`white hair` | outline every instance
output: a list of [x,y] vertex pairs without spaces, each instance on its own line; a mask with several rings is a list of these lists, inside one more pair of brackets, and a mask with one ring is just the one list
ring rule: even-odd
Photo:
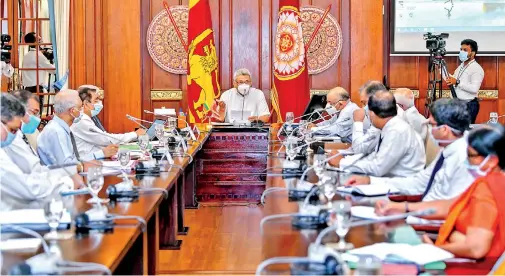
[[252,76],[249,70],[245,68],[241,68],[241,69],[236,70],[233,76],[233,78],[234,82],[237,78],[237,77],[242,76],[249,76],[252,80]]
[[89,85],[90,84],[86,85],[82,85],[77,89],[80,90],[84,88],[87,88],[92,90],[96,90],[97,93],[100,89],[101,90],[100,88],[94,85]]
[[80,99],[77,91],[75,90],[66,89],[61,91],[57,93],[54,99],[54,110],[56,114],[61,114],[78,105]]
[[397,94],[395,92],[394,96],[397,103],[402,105],[407,109],[413,107],[415,102],[414,103],[414,98],[410,98],[403,95]]

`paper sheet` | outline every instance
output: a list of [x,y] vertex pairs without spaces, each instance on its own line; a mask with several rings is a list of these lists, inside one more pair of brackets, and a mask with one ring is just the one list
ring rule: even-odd
[[352,207],[351,208],[351,215],[358,218],[376,220],[380,218],[380,217],[375,214],[375,209],[374,207],[364,206],[354,206]]
[[[47,224],[47,219],[46,221],[44,210],[42,209],[20,209],[16,210],[0,212],[0,224]],[[62,219],[60,221],[61,224],[67,224],[71,223],[71,217],[68,211],[62,215]]]
[[386,185],[379,184],[375,184],[373,185],[359,185],[344,187],[339,187],[338,186],[337,191],[347,193],[355,193],[366,196],[377,196],[391,194],[400,192],[394,187],[393,187]]
[[36,252],[40,246],[42,241],[38,238],[18,238],[14,239],[10,239],[3,241],[0,242],[0,250],[3,251],[13,251],[32,252]]

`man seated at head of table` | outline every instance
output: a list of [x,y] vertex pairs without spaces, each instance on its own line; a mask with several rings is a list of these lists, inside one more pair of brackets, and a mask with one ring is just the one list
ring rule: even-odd
[[355,110],[360,108],[355,103],[351,102],[349,93],[343,87],[337,87],[330,90],[327,95],[327,114],[332,117],[325,118],[326,120],[312,127],[312,131],[319,133],[340,136],[343,143],[350,143],[352,140],[352,136],[353,114]]
[[[383,201],[377,202],[376,211],[379,215],[384,215],[421,210],[432,208],[437,212],[424,219],[445,220],[439,231],[435,245],[452,253],[459,257],[477,259],[485,257],[497,258],[505,251],[505,175],[503,171],[505,167],[505,131],[502,125],[486,125],[479,128],[472,130],[468,136],[467,159],[466,167],[475,179],[465,192],[459,196],[449,199],[415,203],[390,203]],[[424,235],[423,240],[428,243],[433,243],[428,237]]]
[[[376,148],[378,140],[376,138],[380,135],[380,130],[376,128],[371,124],[368,105],[369,98],[378,91],[388,89],[379,81],[367,81],[360,89],[360,101],[364,107],[354,111],[353,116],[352,145],[352,149],[354,153],[366,153],[371,151]],[[398,105],[397,110],[397,115],[402,118],[403,111]]]
[[252,77],[250,71],[247,69],[243,68],[238,70],[234,73],[233,80],[234,88],[228,90],[222,93],[220,100],[216,100],[216,104],[213,108],[213,116],[217,121],[230,123],[234,120],[245,121],[254,121],[258,120],[267,123],[270,119],[270,113],[264,94],[261,90],[252,87]]
[[[42,199],[62,190],[69,190],[74,188],[74,182],[72,177],[77,177],[77,170],[76,166],[70,166],[64,169],[51,170],[44,166],[40,166],[40,162],[36,162],[32,168],[28,168],[23,162],[29,158],[22,156],[26,151],[20,152],[11,149],[14,140],[19,139],[17,135],[21,129],[22,121],[28,118],[25,107],[14,96],[2,92],[0,101],[1,105],[1,126],[0,130],[1,138],[0,161],[0,177],[1,181],[0,190],[1,190],[0,211],[5,211],[13,209],[25,208],[27,204],[33,201]],[[39,160],[35,155],[30,159]]]
[[415,174],[408,177],[396,177],[390,178],[384,177],[362,176],[354,176],[349,179],[347,185],[370,184],[381,184],[389,185],[399,190],[401,194],[410,195],[423,195],[423,201],[428,201],[454,198],[464,192],[473,181],[473,178],[466,168],[465,163],[467,159],[467,152],[466,154],[467,142],[464,133],[469,128],[470,122],[470,115],[467,110],[466,105],[456,99],[438,99],[430,108],[431,115],[429,119],[429,123],[431,127],[430,133],[431,139],[435,141],[442,148],[434,162],[423,170]]
[[[75,137],[71,131],[71,127],[74,123],[78,123],[82,118],[83,103],[79,97],[78,92],[74,90],[62,90],[55,96],[54,103],[54,108],[55,114],[53,118],[43,130],[39,136],[38,141],[38,153],[43,163],[47,165],[60,165],[72,163],[77,163],[80,161],[88,161],[106,158],[116,154],[118,149],[117,145],[109,145],[106,150],[101,150],[88,154],[84,156],[80,156],[76,144]],[[91,103],[84,103],[89,106]]]
[[346,157],[340,161],[340,168],[348,170],[352,172],[375,176],[404,177],[413,175],[424,169],[425,163],[425,157],[424,146],[419,134],[412,129],[408,123],[407,123],[397,115],[397,107],[395,99],[392,93],[386,90],[381,90],[370,96],[368,104],[371,123],[376,128],[380,130],[380,134],[376,137],[377,145],[375,149],[367,151],[363,157],[356,159],[356,157]]
[[101,130],[95,123],[92,118],[99,114],[102,105],[99,102],[97,91],[83,86],[78,92],[83,105],[82,119],[78,122],[74,122],[70,128],[75,138],[76,146],[80,156],[84,156],[103,151],[105,157],[109,157],[116,153],[118,149],[117,144],[130,142],[134,140],[139,136],[146,134],[145,130],[141,128],[135,132],[131,132],[123,134],[112,134]]

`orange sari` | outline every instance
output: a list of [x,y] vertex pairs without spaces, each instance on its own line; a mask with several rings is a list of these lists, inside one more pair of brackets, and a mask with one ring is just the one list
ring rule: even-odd
[[505,249],[505,174],[500,173],[491,173],[485,177],[479,178],[461,195],[451,207],[445,222],[440,229],[435,245],[443,245],[448,241],[453,231],[457,230],[465,235],[468,227],[476,227],[486,229],[495,233],[491,247],[486,257],[497,257],[501,256]]

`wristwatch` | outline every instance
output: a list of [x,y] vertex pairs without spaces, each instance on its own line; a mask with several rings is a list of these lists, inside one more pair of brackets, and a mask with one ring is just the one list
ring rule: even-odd
[[456,82],[455,86],[457,87],[460,83],[460,82],[459,78]]

